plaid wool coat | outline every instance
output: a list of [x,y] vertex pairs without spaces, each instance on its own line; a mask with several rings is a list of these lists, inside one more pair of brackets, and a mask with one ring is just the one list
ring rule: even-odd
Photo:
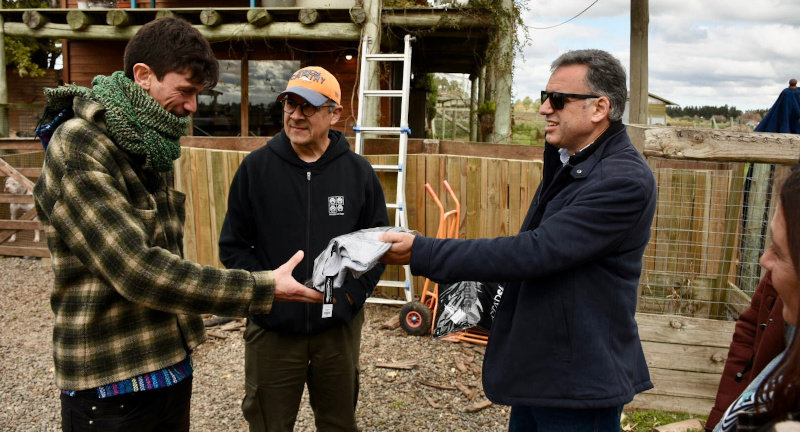
[[270,311],[274,294],[274,280],[271,272],[250,273],[242,270],[222,270],[182,260],[182,251],[185,195],[171,188],[171,174],[142,170],[144,159],[124,151],[109,138],[103,118],[104,106],[76,96],[73,106],[76,115],[57,129],[48,147],[43,171],[34,188],[36,209],[46,232],[55,276],[51,305],[55,318],[53,337],[56,385],[61,389],[78,390],[93,388],[164,368],[183,360],[189,352],[205,340],[205,331],[199,313],[206,312],[229,316],[246,316]]

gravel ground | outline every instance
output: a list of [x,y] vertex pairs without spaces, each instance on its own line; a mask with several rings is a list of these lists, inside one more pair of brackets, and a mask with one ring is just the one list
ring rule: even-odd
[[[483,347],[470,344],[446,342],[408,335],[401,329],[380,329],[381,325],[399,313],[397,307],[367,304],[362,340],[361,365],[361,391],[357,414],[362,431],[496,431],[506,429],[509,408],[495,405],[472,413],[466,411],[471,405],[486,401],[480,381],[480,369],[483,359]],[[49,307],[49,295],[53,277],[49,266],[37,260],[0,257],[0,413],[0,431],[60,431],[60,407],[57,390],[54,386],[50,339],[53,317]],[[192,431],[247,431],[239,408],[243,392],[243,341],[239,332],[215,329],[223,338],[212,337],[196,351],[192,422]],[[304,396],[295,431],[313,431],[313,415]],[[394,363],[408,360],[418,362],[411,371],[377,367],[376,363]],[[477,395],[471,400],[456,388],[456,384]],[[421,382],[432,383],[453,389],[437,389]]]

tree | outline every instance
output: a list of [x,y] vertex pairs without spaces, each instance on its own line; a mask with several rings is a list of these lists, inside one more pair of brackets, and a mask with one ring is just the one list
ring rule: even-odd
[[[5,36],[6,66],[15,67],[21,77],[29,76],[34,77],[44,76],[45,69],[54,69],[56,60],[61,54],[60,42],[50,39],[36,39],[28,37],[17,37]],[[55,8],[60,6],[59,0],[2,0],[2,6],[6,9],[17,9],[21,8],[30,9]]]
[[446,96],[452,99],[457,99],[468,105],[470,100],[469,92],[463,86],[461,81],[455,80],[448,80],[446,77],[438,75],[434,75],[433,80],[434,84],[438,90],[439,96]]
[[526,110],[529,110],[531,107],[533,103],[532,98],[531,100],[530,96],[527,96],[523,99],[522,104]]
[[732,118],[735,118],[741,116],[743,112],[735,107],[729,107],[727,104],[721,107],[713,106],[707,106],[697,107],[693,106],[679,107],[667,106],[666,111],[669,116],[673,118],[678,118],[686,116],[691,117],[699,117],[708,119],[715,115],[721,115]]

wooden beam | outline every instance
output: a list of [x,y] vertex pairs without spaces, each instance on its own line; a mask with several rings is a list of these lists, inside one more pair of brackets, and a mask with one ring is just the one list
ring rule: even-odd
[[24,187],[29,190],[33,190],[34,184],[26,177],[21,174],[12,166],[7,162],[0,157],[0,173],[4,173],[6,176],[11,177],[18,181]]
[[[638,127],[643,133],[638,133],[643,143],[643,155],[648,156],[675,159],[712,161],[717,162],[741,162],[791,164],[797,163],[800,153],[800,135],[792,134],[741,132],[735,132],[727,130],[689,129],[666,127]],[[632,130],[637,130],[636,126],[627,126]],[[766,147],[770,151],[763,151]]]
[[[22,140],[13,138],[8,138],[4,139],[0,139],[0,150],[16,150],[32,152],[43,151],[41,143],[37,140],[32,140],[26,139]],[[2,72],[0,69],[0,75]],[[1,39],[0,43],[2,43]]]
[[46,246],[38,248],[32,247],[20,247],[4,246],[0,246],[0,255],[7,256],[31,256],[35,257],[48,258],[51,256],[49,251]]
[[262,27],[268,24],[273,20],[272,16],[268,10],[263,8],[255,8],[247,11],[247,18],[249,23],[255,27]]
[[0,194],[0,203],[11,203],[30,204],[34,204],[34,197],[31,195],[6,194]]
[[458,29],[466,27],[476,27],[489,28],[493,25],[488,14],[485,16],[467,15],[461,14],[457,15],[429,13],[416,13],[412,12],[395,15],[388,12],[382,15],[381,20],[382,24],[390,26],[395,26],[413,28],[453,28]]
[[298,20],[302,23],[306,25],[310,25],[314,24],[318,22],[320,18],[319,12],[315,9],[301,9],[298,14]]
[[67,22],[70,28],[74,30],[82,30],[86,29],[89,25],[95,24],[95,20],[93,16],[84,12],[80,10],[72,10],[67,13]]
[[[0,220],[0,229],[13,230],[41,230],[42,228],[40,221],[19,219],[17,220]],[[31,219],[36,216],[35,209],[31,209],[31,212],[33,212]]]
[[[291,39],[295,40],[324,41],[332,39],[343,41],[360,41],[361,31],[360,27],[352,23],[319,23],[311,27],[295,22],[275,22],[266,27],[256,28],[247,23],[231,24],[223,24],[217,27],[195,26],[205,38],[211,42],[228,41],[232,39],[251,38],[284,40]],[[92,26],[81,32],[74,31],[66,24],[46,24],[42,28],[35,30],[28,28],[24,23],[7,23],[3,26],[7,36],[24,36],[36,38],[45,38],[75,40],[129,41],[142,26],[134,25],[126,27]]]
[[29,28],[34,29],[38,29],[51,21],[46,15],[34,10],[26,10],[23,14],[23,21]]
[[649,13],[649,0],[631,0],[630,33],[630,91],[629,124],[647,124],[648,92],[648,35]]
[[662,315],[643,313],[636,313],[635,318],[639,328],[639,334],[642,341],[646,341],[721,348],[728,349],[734,329],[736,322],[705,319],[672,315]]

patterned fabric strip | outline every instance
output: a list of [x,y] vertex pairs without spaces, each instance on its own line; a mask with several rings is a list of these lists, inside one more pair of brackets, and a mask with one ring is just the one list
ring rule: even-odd
[[[174,385],[180,382],[187,377],[192,375],[193,368],[190,356],[187,356],[184,360],[176,364],[160,370],[144,374],[128,379],[102,386],[97,388],[99,398],[105,398],[130,393],[166,387]],[[75,396],[76,391],[62,390],[61,393],[70,396]]]

